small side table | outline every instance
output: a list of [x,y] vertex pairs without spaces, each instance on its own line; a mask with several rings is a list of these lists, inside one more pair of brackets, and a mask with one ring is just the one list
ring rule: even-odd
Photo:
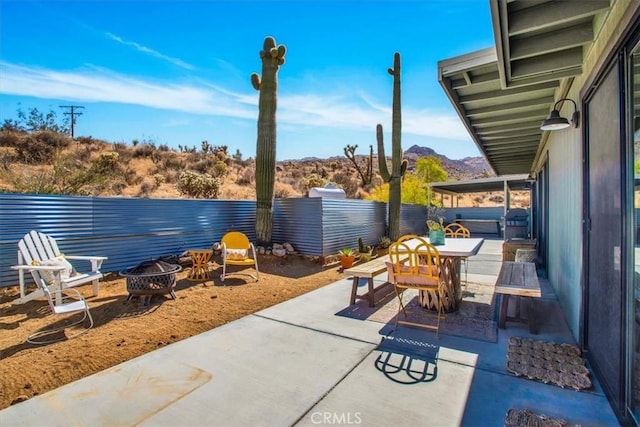
[[209,262],[212,256],[213,252],[211,249],[195,249],[193,250],[187,250],[192,260],[192,266],[191,270],[187,279],[189,280],[196,281],[209,280]]

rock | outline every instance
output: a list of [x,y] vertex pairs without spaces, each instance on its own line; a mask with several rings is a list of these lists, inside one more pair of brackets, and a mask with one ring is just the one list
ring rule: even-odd
[[274,247],[272,250],[273,255],[281,257],[285,256],[287,253],[286,249],[282,248],[283,247],[278,248]]
[[295,252],[293,246],[289,243],[285,243],[282,245],[287,252],[291,253]]
[[278,243],[274,243],[273,246],[274,251],[276,249],[282,249],[283,247],[283,245]]

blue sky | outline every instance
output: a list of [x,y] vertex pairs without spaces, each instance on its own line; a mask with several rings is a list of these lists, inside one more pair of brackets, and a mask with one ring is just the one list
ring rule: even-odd
[[152,141],[159,145],[200,147],[201,141],[228,146],[231,153],[239,149],[245,158],[255,156],[258,94],[250,84],[250,73],[262,71],[259,53],[266,35],[288,48],[279,75],[277,122],[277,160],[341,156],[346,145],[358,144],[357,154],[367,154],[369,144],[376,149],[375,124],[383,124],[386,150],[390,150],[392,78],[387,72],[396,51],[402,55],[402,145],[405,150],[414,144],[430,147],[454,160],[480,154],[437,81],[437,61],[494,46],[488,0],[411,0],[313,1],[307,0],[237,1],[122,1],[54,1],[0,0],[0,122],[16,116],[16,109],[54,110],[60,119],[65,111],[59,105],[84,105],[76,123],[75,136],[90,136],[112,142]]

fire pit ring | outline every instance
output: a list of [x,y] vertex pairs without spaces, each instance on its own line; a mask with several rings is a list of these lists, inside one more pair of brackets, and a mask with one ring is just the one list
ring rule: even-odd
[[176,297],[174,290],[176,283],[176,273],[182,270],[181,265],[172,264],[159,260],[147,260],[131,268],[119,272],[119,276],[126,277],[126,284],[129,295],[127,299],[139,295],[151,296],[157,294],[169,294],[175,301]]

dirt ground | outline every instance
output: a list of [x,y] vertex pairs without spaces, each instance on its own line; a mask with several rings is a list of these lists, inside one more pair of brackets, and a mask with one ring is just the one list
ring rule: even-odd
[[61,321],[52,315],[46,300],[38,300],[19,305],[11,303],[20,294],[17,286],[0,289],[0,409],[103,370],[158,348],[187,338],[344,278],[338,264],[321,265],[318,261],[297,255],[288,255],[282,258],[271,256],[259,256],[260,278],[258,283],[248,276],[230,275],[222,283],[219,277],[221,270],[219,257],[212,260],[211,266],[213,281],[197,282],[186,280],[190,267],[186,266],[177,274],[176,301],[169,296],[154,295],[147,307],[138,297],[127,300],[126,280],[115,273],[107,274],[101,282],[99,295],[93,298],[91,284],[75,287],[87,298],[95,325],[86,333],[74,338],[47,345],[33,345],[25,341],[30,334]]

